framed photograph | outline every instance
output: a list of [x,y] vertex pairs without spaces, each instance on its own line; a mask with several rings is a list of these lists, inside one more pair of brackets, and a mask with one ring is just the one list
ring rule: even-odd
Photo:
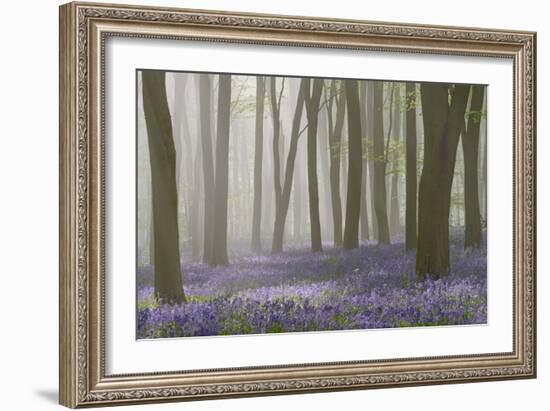
[[464,28],[70,2],[60,7],[60,403],[70,408],[161,401],[186,400],[528,378],[536,377],[536,217],[535,206],[536,112],[536,35],[532,32]]

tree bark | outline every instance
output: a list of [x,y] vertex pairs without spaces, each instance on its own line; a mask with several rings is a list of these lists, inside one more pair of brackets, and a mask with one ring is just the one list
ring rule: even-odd
[[[485,226],[487,225],[488,216],[487,215],[487,186],[488,182],[487,175],[487,165],[488,145],[487,124],[486,120],[481,119],[484,123],[483,132],[484,139],[484,144],[482,156],[482,172],[481,170],[482,192],[481,196],[482,202],[482,210]],[[486,96],[485,98],[484,106],[486,106]]]
[[155,295],[164,302],[179,302],[186,301],[182,283],[181,273],[177,211],[176,158],[171,119],[166,94],[165,73],[161,71],[142,71],[143,105],[147,127],[152,181],[154,232],[154,253],[155,257],[154,276]]
[[411,250],[416,249],[417,237],[416,239],[417,221],[417,162],[416,158],[417,148],[416,121],[416,83],[406,83],[406,104],[407,108],[406,115],[406,199],[405,244],[406,250]]
[[[294,173],[294,184],[295,188],[293,192],[293,239],[297,242],[302,240],[303,236],[302,229],[303,225],[305,225],[302,217],[304,192],[303,185],[303,179],[301,163],[301,158],[298,154],[296,165],[296,169]],[[300,149],[298,146],[298,152]]]
[[385,172],[386,170],[385,163],[383,109],[383,81],[378,81],[374,83],[374,138],[373,144],[374,166],[374,184],[375,210],[378,232],[378,244],[389,244],[390,240],[388,223],[387,208],[386,179]]
[[466,248],[482,246],[480,207],[478,189],[478,162],[479,142],[481,118],[481,112],[484,98],[485,86],[480,85],[476,85],[471,87],[470,113],[467,124],[465,124],[462,136],[462,145],[464,157],[464,190],[465,234],[464,247]]
[[202,194],[201,178],[202,159],[200,143],[195,146],[195,154],[193,184],[193,195],[191,207],[191,215],[192,239],[192,258],[194,262],[200,259],[200,244],[201,240],[200,219],[201,215],[199,207],[200,207],[200,201]]
[[[337,85],[337,80],[332,80],[330,89],[331,97],[335,97],[328,99],[326,107],[329,132],[329,141],[330,163],[329,171],[330,177],[331,203],[332,207],[333,227],[333,236],[335,246],[341,246],[343,242],[342,231],[342,208],[340,192],[341,142],[342,132],[345,116],[346,102],[344,96],[344,88],[342,85],[342,90],[338,90]],[[336,115],[334,127],[332,114],[333,110],[333,101],[335,102],[336,108]]]
[[261,240],[261,217],[262,195],[262,168],[263,146],[263,125],[264,109],[265,87],[265,78],[259,75],[256,79],[256,106],[255,129],[255,142],[254,165],[254,188],[253,211],[252,233],[251,248],[252,252],[256,254],[260,254],[262,249]]
[[213,254],[212,265],[228,265],[227,240],[227,233],[228,193],[229,158],[230,115],[231,103],[231,75],[219,75],[217,130],[216,153],[215,191],[214,200],[215,207],[214,218],[214,225]]
[[195,251],[198,244],[197,233],[195,227],[196,223],[194,220],[193,200],[197,195],[195,192],[194,177],[193,160],[193,147],[190,136],[189,117],[186,101],[186,93],[190,85],[189,74],[175,74],[174,79],[175,98],[174,105],[174,110],[176,119],[174,128],[179,137],[175,140],[180,142],[179,147],[176,143],[177,160],[176,165],[179,209],[183,209],[185,218],[185,231],[180,226],[180,241],[184,242],[183,233],[187,233],[190,238],[191,248]]
[[213,262],[213,237],[214,233],[213,229],[214,217],[214,167],[212,146],[211,103],[211,79],[209,74],[200,74],[200,111],[201,133],[202,156],[204,191],[203,250],[203,261],[209,264]]
[[364,191],[362,188],[362,133],[358,84],[357,80],[345,80],[345,85],[348,114],[348,184],[346,206],[346,216],[343,247],[347,250],[359,247],[359,224],[361,208],[361,204],[364,196]]
[[291,139],[285,168],[284,185],[281,195],[280,206],[276,212],[272,244],[272,252],[277,253],[283,251],[283,245],[285,224],[288,211],[294,171],[294,167],[300,134],[300,127],[303,111],[305,98],[307,91],[306,82],[302,79],[297,99],[296,108],[294,114],[291,133]]
[[[417,255],[416,260],[416,272],[419,279],[423,279],[429,276],[437,278],[448,273],[450,269],[449,256],[449,219],[451,191],[459,136],[463,127],[464,115],[468,98],[469,86],[463,85],[450,86],[446,84],[424,83],[420,85],[424,128],[424,161],[419,190],[419,210]],[[449,106],[449,93],[451,97],[451,102]]]
[[[232,151],[233,158],[231,170],[229,170],[230,178],[232,182],[232,190],[235,194],[233,198],[233,204],[229,218],[231,234],[232,238],[237,239],[241,237],[242,227],[242,223],[240,220],[241,216],[239,212],[242,208],[240,195],[237,194],[242,192],[241,190],[242,184],[239,173],[239,165],[241,161],[240,157],[240,153],[238,149],[237,144],[233,144]],[[237,135],[240,135],[241,122],[237,119],[233,125]]]
[[366,135],[366,140],[365,142],[366,146],[365,151],[367,155],[367,162],[368,176],[367,180],[369,187],[366,194],[367,200],[370,204],[371,212],[370,216],[371,228],[371,238],[378,238],[378,228],[375,210],[374,181],[374,164],[375,164],[373,152],[374,126],[374,81],[367,81],[366,104],[366,127],[364,131]]
[[280,205],[282,189],[281,184],[281,175],[280,168],[281,170],[280,151],[280,127],[281,123],[280,116],[280,110],[281,98],[284,85],[284,81],[280,93],[278,97],[276,83],[277,77],[270,77],[270,96],[273,124],[273,138],[272,142],[273,158],[274,193],[275,197],[275,214],[277,215]]
[[402,128],[402,117],[400,99],[400,90],[397,84],[394,95],[395,100],[393,105],[394,109],[393,117],[395,123],[393,127],[393,142],[391,180],[390,205],[390,232],[393,237],[400,232],[401,225],[400,218],[399,195],[399,190],[398,186],[399,182],[399,156],[398,149]]
[[312,91],[310,86],[311,79],[305,78],[307,94],[305,98],[305,102],[308,122],[307,138],[308,187],[311,234],[311,248],[313,252],[322,251],[322,246],[319,209],[319,198],[317,172],[317,135],[318,115],[323,85],[323,79],[313,79]]
[[[321,198],[320,210],[321,216],[321,220],[325,222],[321,228],[322,237],[327,238],[331,236],[333,232],[332,221],[332,217],[330,207],[331,202],[330,193],[329,153],[328,136],[328,125],[326,119],[326,111],[320,108],[319,113],[317,138],[319,146],[319,154],[318,159],[320,163],[320,174],[319,178],[320,182]],[[328,96],[324,96],[325,103]],[[325,90],[324,83],[323,85],[323,91]]]
[[[360,229],[361,241],[368,241],[370,236],[369,229],[369,224],[367,204],[367,172],[368,168],[367,161],[367,157],[364,149],[362,152],[362,163],[361,190],[360,199],[361,203],[360,208]],[[367,82],[362,80],[359,84],[359,89],[360,111],[362,148],[366,144],[367,114],[367,89],[366,91]]]

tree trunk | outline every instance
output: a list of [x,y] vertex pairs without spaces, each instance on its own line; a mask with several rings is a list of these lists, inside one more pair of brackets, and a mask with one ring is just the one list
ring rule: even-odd
[[345,87],[348,115],[348,184],[346,206],[346,216],[343,247],[347,250],[359,247],[359,225],[361,205],[364,194],[362,187],[362,134],[358,84],[357,80],[345,80]]
[[[480,181],[479,185],[480,189],[479,198],[480,198],[482,218],[484,220],[482,225],[486,228],[487,220],[487,150],[488,146],[487,131],[487,121],[482,116],[481,120],[480,131],[480,136],[483,140],[483,146],[481,147],[480,166],[481,171],[479,177]],[[481,110],[486,110],[486,103],[487,97],[485,94],[484,102]]]
[[153,195],[151,191],[151,205],[150,214],[149,235],[149,254],[150,260],[149,258],[150,265],[154,266],[155,249],[154,242],[154,220],[153,199]]
[[142,71],[143,105],[147,127],[150,159],[153,202],[154,234],[154,253],[155,257],[154,278],[155,293],[158,298],[166,302],[180,302],[185,301],[181,275],[177,211],[176,162],[176,155],[173,137],[171,119],[166,94],[165,73],[160,71]]
[[215,189],[214,202],[215,206],[214,219],[213,257],[212,262],[213,265],[228,265],[227,240],[227,218],[228,206],[229,146],[230,124],[231,94],[231,75],[219,75],[218,105],[217,127],[216,158]]
[[478,189],[478,163],[479,141],[481,118],[481,113],[484,96],[485,86],[479,85],[471,86],[472,92],[470,107],[470,113],[467,124],[464,125],[464,130],[462,136],[462,145],[464,157],[464,191],[465,233],[464,248],[482,247],[481,225],[481,220]]
[[252,252],[257,254],[261,253],[262,248],[261,243],[261,217],[262,195],[262,171],[263,137],[264,97],[265,99],[265,79],[261,76],[256,77],[256,107],[255,130],[255,144],[254,167],[254,188],[253,211],[252,234],[251,246]]
[[375,209],[378,232],[378,244],[389,244],[390,242],[388,223],[385,166],[384,134],[383,111],[383,81],[378,81],[374,83],[374,139],[373,144],[374,166],[374,185]]
[[[320,206],[321,220],[325,222],[321,231],[324,238],[331,237],[333,230],[332,223],[332,219],[330,207],[331,202],[330,193],[329,155],[328,136],[328,125],[326,119],[326,111],[321,109],[319,110],[318,128],[319,154],[318,158],[320,163],[320,177],[321,193],[322,193]],[[327,99],[325,95],[325,101]]]
[[280,127],[281,123],[280,116],[280,108],[282,92],[282,87],[280,97],[277,93],[276,83],[277,77],[270,77],[270,96],[273,124],[273,138],[272,142],[273,160],[274,191],[275,201],[275,214],[277,215],[279,211],[282,188],[281,187],[281,174],[280,170],[281,166],[280,155]]
[[311,247],[313,252],[322,251],[322,246],[319,209],[319,198],[317,172],[317,135],[318,115],[323,85],[323,79],[313,79],[313,86],[310,92],[310,87],[311,79],[304,79],[306,85],[307,95],[305,99],[307,116],[308,121],[307,138],[308,187],[311,234]]
[[416,159],[417,147],[416,122],[416,83],[406,83],[406,181],[406,220],[405,222],[406,250],[411,250],[416,249],[417,237],[416,239],[417,221],[417,163]]
[[302,219],[303,197],[303,186],[302,182],[303,178],[300,157],[298,154],[297,159],[296,169],[294,175],[294,184],[295,188],[293,192],[293,238],[295,242],[301,241],[303,236],[302,235],[303,217]]
[[[240,196],[242,183],[239,174],[240,154],[238,149],[238,145],[234,142],[231,148],[233,159],[231,168],[229,171],[232,184],[232,192],[234,193],[233,198],[229,223],[230,224],[231,236],[235,240],[241,238],[242,225],[240,218],[241,216],[239,211],[242,209]],[[239,120],[235,120],[233,126],[236,131],[236,135],[240,135],[240,129],[241,123]]]
[[[437,278],[448,273],[450,269],[449,256],[449,221],[451,190],[459,136],[463,127],[464,115],[468,98],[469,86],[456,84],[453,88],[446,84],[424,83],[420,85],[424,128],[424,161],[419,190],[419,210],[417,255],[416,260],[416,271],[418,278],[423,279],[428,275]],[[449,92],[452,97],[449,105]]]
[[[252,226],[250,223],[250,216],[254,214],[251,208],[251,180],[249,164],[249,145],[243,141],[237,141],[237,146],[240,150],[240,164],[241,172],[243,205],[240,210],[241,220],[242,224],[243,236],[247,235],[251,230]],[[237,134],[243,140],[247,138],[250,134],[250,121],[242,121],[242,127],[243,129],[241,133]]]
[[399,181],[399,156],[398,149],[402,127],[402,117],[400,99],[400,90],[398,85],[395,90],[394,115],[393,113],[395,123],[393,127],[393,140],[391,180],[390,207],[390,232],[393,237],[400,232],[400,218],[399,195],[399,191],[398,187]]
[[214,167],[212,146],[211,103],[211,79],[209,74],[200,74],[200,109],[201,131],[202,156],[204,191],[204,211],[203,230],[204,234],[203,241],[203,261],[207,263],[213,263],[213,258],[212,253],[213,249],[214,198]]
[[174,105],[174,110],[176,119],[174,127],[179,137],[180,145],[176,145],[177,157],[176,167],[177,171],[177,180],[179,209],[184,209],[186,231],[180,230],[180,240],[183,244],[183,233],[187,233],[190,238],[191,246],[194,250],[197,242],[194,218],[193,213],[193,198],[196,196],[193,183],[194,178],[193,163],[193,146],[191,142],[187,108],[185,95],[190,84],[188,74],[175,74],[174,79],[175,98]]
[[[364,151],[361,153],[362,157],[362,163],[361,190],[360,199],[361,203],[360,208],[360,214],[361,240],[366,242],[369,238],[369,224],[367,204],[367,171],[368,167],[367,162],[367,158]],[[361,140],[366,140],[367,118],[367,101],[366,90],[367,82],[362,80],[359,84],[360,89],[359,93],[360,103],[361,135]],[[366,144],[362,142],[362,147]]]
[[302,80],[294,114],[288,155],[285,168],[284,187],[281,194],[280,207],[276,212],[272,244],[272,252],[277,253],[283,251],[283,245],[285,224],[288,211],[294,171],[294,167],[300,134],[300,128],[305,98],[308,89],[305,80]]
[[374,124],[374,91],[375,83],[372,81],[367,81],[366,104],[366,127],[364,131],[366,135],[366,140],[365,142],[366,146],[365,151],[367,155],[367,162],[368,176],[367,180],[369,187],[366,194],[367,200],[369,202],[371,210],[370,220],[371,224],[371,238],[378,238],[378,226],[375,211],[374,180],[374,165],[375,163],[373,154]]
[[201,175],[200,170],[202,167],[201,144],[197,144],[195,150],[195,155],[193,185],[193,195],[191,207],[191,216],[192,238],[192,258],[194,262],[200,259],[200,243],[201,239],[200,222],[200,201],[202,192],[201,181]]
[[[331,85],[331,97],[334,96],[334,100],[330,99],[326,107],[327,111],[327,117],[329,124],[329,140],[330,166],[329,170],[330,178],[331,200],[333,223],[333,234],[335,246],[341,246],[343,242],[342,233],[342,208],[340,192],[341,142],[342,132],[345,116],[346,102],[344,98],[343,86],[341,91],[337,89],[337,80],[332,80]],[[336,117],[334,127],[332,117],[332,101],[335,101],[336,107]]]

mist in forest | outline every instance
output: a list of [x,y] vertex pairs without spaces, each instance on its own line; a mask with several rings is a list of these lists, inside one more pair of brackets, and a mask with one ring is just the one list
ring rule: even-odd
[[173,72],[140,70],[137,77],[137,214],[138,338],[144,338],[460,324],[486,323],[486,295],[487,157],[486,86],[476,85]]

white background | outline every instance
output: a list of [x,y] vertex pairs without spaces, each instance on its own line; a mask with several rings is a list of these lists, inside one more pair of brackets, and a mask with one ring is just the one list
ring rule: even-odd
[[[0,105],[0,180],[2,197],[0,203],[0,272],[2,276],[0,300],[0,366],[1,408],[8,410],[34,410],[57,409],[57,368],[58,236],[57,225],[58,183],[57,124],[58,2],[42,0],[2,4],[4,18],[0,26],[2,51]],[[286,14],[366,19],[370,20],[536,30],[538,34],[538,81],[539,107],[538,139],[539,167],[538,220],[540,256],[538,260],[539,316],[539,379],[533,380],[316,394],[132,407],[126,409],[232,410],[281,409],[371,409],[448,410],[519,409],[542,410],[547,408],[550,371],[548,342],[550,305],[548,301],[550,258],[547,251],[549,220],[550,198],[543,184],[550,176],[550,166],[543,156],[550,148],[546,135],[550,132],[546,113],[550,110],[548,99],[548,44],[550,29],[547,24],[549,13],[542,9],[544,2],[525,0],[521,2],[484,2],[464,0],[448,8],[439,2],[394,0],[390,2],[359,2],[351,0],[332,2],[297,0],[290,2],[280,1],[215,0],[165,1],[156,0],[154,5],[177,6]],[[133,3],[151,4],[141,0]]]

